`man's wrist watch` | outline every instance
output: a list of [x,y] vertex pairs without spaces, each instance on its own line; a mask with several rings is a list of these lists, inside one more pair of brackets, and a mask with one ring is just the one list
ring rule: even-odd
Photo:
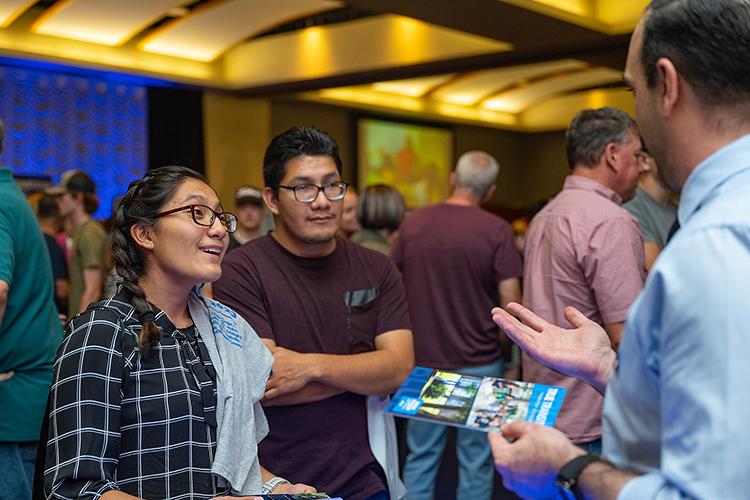
[[562,489],[568,496],[572,495],[576,500],[585,500],[578,484],[578,479],[584,468],[594,462],[607,462],[597,454],[588,454],[579,456],[575,458],[562,467],[558,475],[556,482],[557,487]]
[[277,476],[264,483],[262,487],[262,494],[267,495],[271,494],[276,488],[282,484],[292,484],[284,478]]

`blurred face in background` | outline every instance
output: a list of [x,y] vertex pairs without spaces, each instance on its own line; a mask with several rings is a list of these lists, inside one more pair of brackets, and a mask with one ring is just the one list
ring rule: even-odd
[[360,230],[361,226],[356,215],[356,208],[358,197],[357,193],[353,189],[347,190],[347,191],[343,200],[344,205],[340,228],[338,235],[344,238],[348,238],[355,232]]
[[265,208],[262,204],[258,204],[251,202],[247,202],[235,207],[235,211],[234,212],[238,219],[238,227],[246,231],[252,232],[258,230],[263,220]]

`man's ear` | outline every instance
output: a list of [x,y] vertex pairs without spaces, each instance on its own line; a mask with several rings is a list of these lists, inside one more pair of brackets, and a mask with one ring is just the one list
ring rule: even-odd
[[273,215],[278,215],[279,212],[278,207],[278,201],[277,197],[274,193],[273,188],[269,187],[265,187],[262,192],[262,197],[266,205]]
[[663,90],[661,107],[663,115],[667,117],[672,114],[678,102],[683,96],[684,90],[683,86],[684,82],[681,78],[672,61],[667,58],[663,57],[656,62],[656,68],[659,82],[663,85]]
[[612,142],[613,143],[608,143],[605,147],[604,157],[605,163],[609,169],[611,169],[616,173],[619,169],[619,160],[618,155],[620,148],[617,144]]
[[492,184],[483,197],[480,203],[482,205],[488,202],[492,197],[496,189],[496,184]]
[[141,223],[136,223],[131,226],[130,231],[131,236],[138,246],[148,250],[153,250],[154,246],[153,235],[153,226],[147,226]]

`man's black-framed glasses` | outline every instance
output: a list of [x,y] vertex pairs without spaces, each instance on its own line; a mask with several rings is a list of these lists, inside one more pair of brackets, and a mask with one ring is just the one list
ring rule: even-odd
[[343,181],[339,181],[326,184],[320,187],[314,184],[301,184],[294,186],[275,185],[275,187],[293,190],[295,198],[298,202],[309,203],[313,202],[317,197],[321,190],[326,198],[331,201],[342,199],[345,195],[348,183]]
[[196,224],[209,227],[213,225],[217,217],[228,233],[234,233],[237,227],[237,217],[233,214],[229,212],[224,212],[218,213],[211,208],[205,205],[187,205],[154,215],[157,218],[184,210],[190,210],[193,220]]

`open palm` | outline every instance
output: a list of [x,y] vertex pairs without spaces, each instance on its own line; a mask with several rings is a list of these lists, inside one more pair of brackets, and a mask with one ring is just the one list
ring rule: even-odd
[[[576,329],[564,329],[551,324],[539,317],[530,310],[517,303],[510,303],[507,307],[508,311],[498,308],[492,310],[493,321],[499,326],[530,356],[546,366],[563,374],[581,379],[603,393],[615,362],[616,355],[611,346],[610,338],[601,326],[585,317],[581,312],[571,306],[565,309],[564,316]],[[521,323],[514,315],[521,319]]]

